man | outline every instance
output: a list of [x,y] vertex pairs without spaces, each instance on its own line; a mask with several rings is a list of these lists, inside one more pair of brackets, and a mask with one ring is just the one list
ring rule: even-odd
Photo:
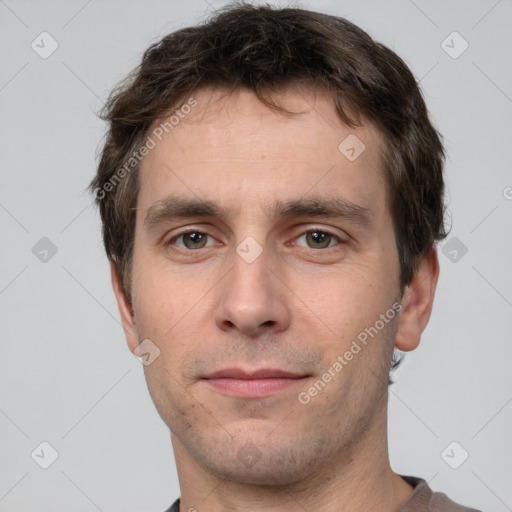
[[435,243],[446,236],[443,224],[443,148],[413,76],[400,58],[344,19],[299,9],[282,9],[236,4],[219,12],[205,24],[172,33],[146,51],[141,65],[110,97],[102,116],[110,123],[97,174],[91,185],[101,211],[105,247],[111,263],[112,281],[130,351],[142,357],[148,387],[159,414],[170,429],[182,495],[169,510],[221,512],[232,511],[469,511],[432,490],[422,479],[395,474],[389,465],[386,424],[389,370],[394,349],[414,350],[430,317],[439,270]]

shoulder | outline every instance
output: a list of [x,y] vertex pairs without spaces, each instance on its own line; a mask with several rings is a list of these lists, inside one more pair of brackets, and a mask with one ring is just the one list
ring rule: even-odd
[[166,512],[180,512],[180,506],[179,508],[180,503],[180,499],[178,499],[171,505],[172,506],[165,511]]
[[438,492],[433,492],[425,480],[416,477],[399,475],[406,481],[414,487],[414,491],[407,500],[396,512],[481,512],[481,511],[458,504],[451,500],[446,494]]

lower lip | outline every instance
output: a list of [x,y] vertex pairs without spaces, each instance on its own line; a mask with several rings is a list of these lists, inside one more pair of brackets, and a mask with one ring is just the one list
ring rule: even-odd
[[303,384],[307,376],[300,378],[273,378],[251,379],[221,378],[206,379],[207,384],[216,390],[232,396],[248,398],[256,398],[271,395],[289,388],[298,384]]

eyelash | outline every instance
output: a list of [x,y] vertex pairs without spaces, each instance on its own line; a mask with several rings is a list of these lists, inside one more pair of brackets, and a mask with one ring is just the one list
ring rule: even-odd
[[[211,235],[198,229],[189,228],[173,236],[169,241],[165,243],[166,246],[171,248],[173,251],[181,254],[186,253],[191,256],[195,253],[212,246],[197,249],[177,248],[173,247],[175,241],[184,235],[194,233],[208,236],[211,238],[215,238]],[[315,248],[300,246],[313,251],[324,251],[337,245],[347,243],[337,235],[328,230],[317,228],[313,228],[302,232],[299,236],[294,239],[295,240],[310,233],[321,233],[329,236],[338,241],[338,244],[319,249]]]

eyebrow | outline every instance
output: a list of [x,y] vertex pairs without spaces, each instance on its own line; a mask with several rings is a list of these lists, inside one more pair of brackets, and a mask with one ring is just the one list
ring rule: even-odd
[[[266,204],[267,214],[274,219],[297,217],[309,217],[342,219],[371,231],[376,231],[371,210],[339,197],[309,197],[290,200],[276,200]],[[214,202],[197,198],[185,198],[171,195],[154,203],[148,210],[143,224],[149,231],[162,224],[178,219],[196,217],[226,219],[229,215],[229,211],[223,208]]]

